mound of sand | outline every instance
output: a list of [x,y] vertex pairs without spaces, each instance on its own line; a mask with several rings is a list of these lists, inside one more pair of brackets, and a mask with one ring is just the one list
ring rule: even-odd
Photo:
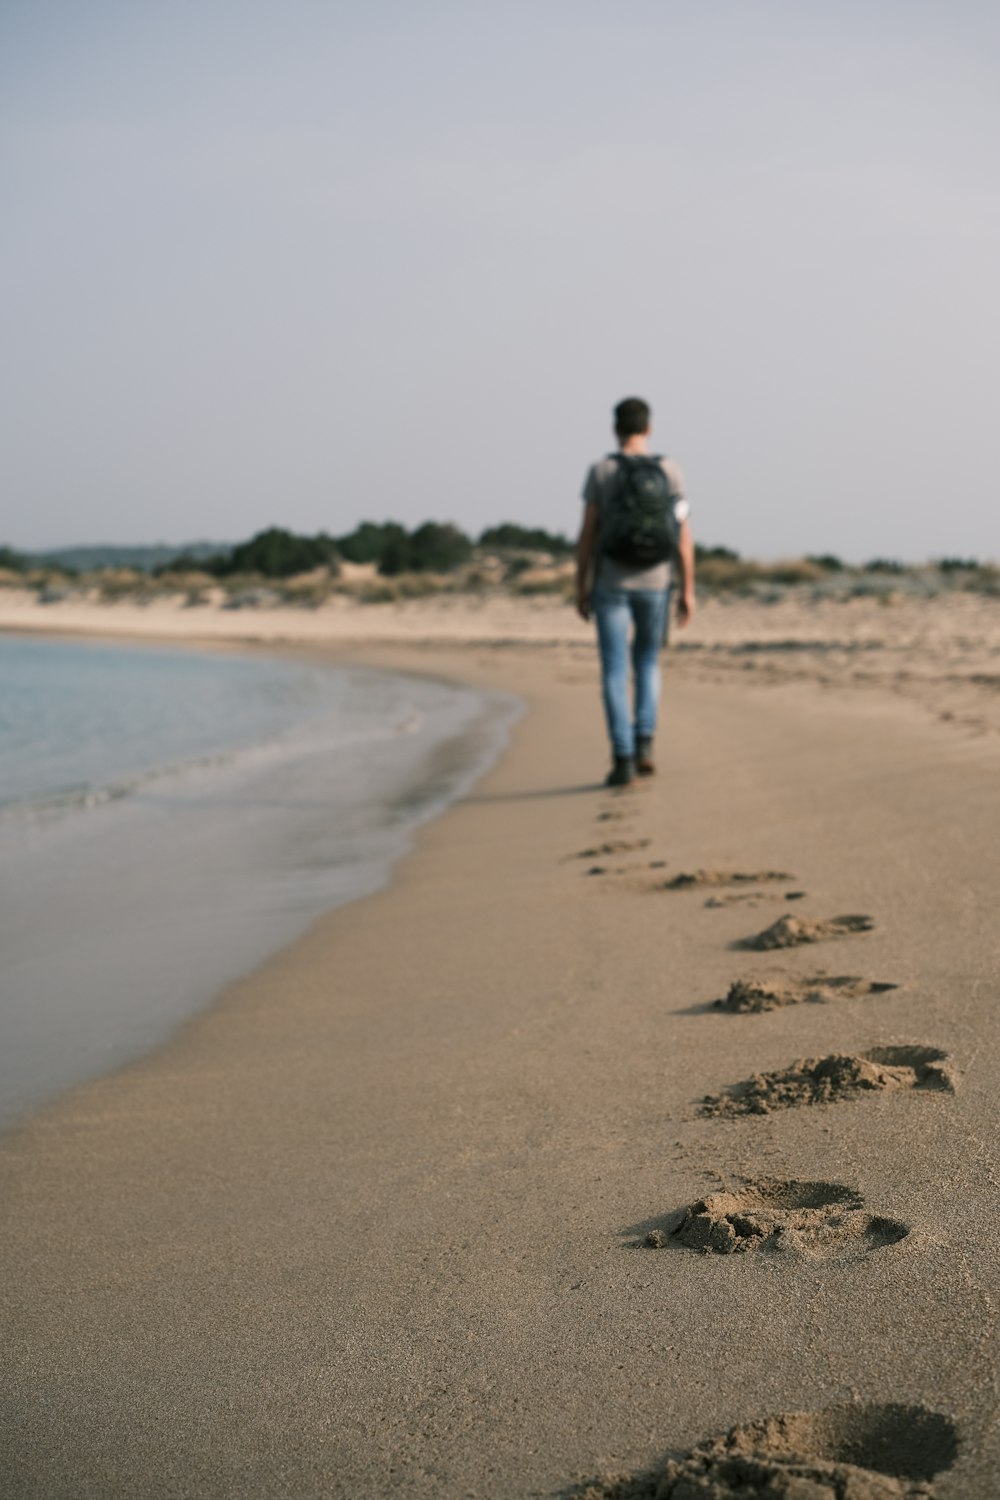
[[948,1054],[935,1048],[916,1045],[875,1048],[859,1055],[834,1054],[818,1059],[799,1059],[783,1070],[754,1075],[725,1094],[706,1097],[699,1111],[703,1116],[761,1115],[785,1108],[843,1101],[867,1092],[912,1089],[953,1090],[953,1080],[943,1061]]

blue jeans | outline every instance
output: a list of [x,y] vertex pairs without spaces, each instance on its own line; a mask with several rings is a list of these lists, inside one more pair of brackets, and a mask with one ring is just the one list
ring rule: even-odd
[[[593,604],[597,627],[605,713],[614,756],[634,757],[637,737],[651,739],[655,733],[660,684],[658,657],[663,639],[669,603],[669,590],[610,589],[599,587],[594,591]],[[629,625],[634,625],[631,654],[634,683],[634,719],[630,709],[628,685]]]

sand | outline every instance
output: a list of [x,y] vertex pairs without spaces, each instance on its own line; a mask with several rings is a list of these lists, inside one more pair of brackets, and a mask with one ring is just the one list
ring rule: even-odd
[[[1000,1482],[995,1309],[1000,1296],[997,951],[1000,833],[996,736],[935,714],[919,696],[791,681],[669,663],[658,776],[620,795],[596,787],[606,763],[592,646],[576,643],[404,642],[315,641],[309,650],[513,689],[529,704],[504,757],[461,804],[424,829],[387,891],[329,915],[144,1061],[71,1093],[0,1140],[4,1394],[0,1468],[10,1497],[551,1497],[576,1492],[702,1497],[769,1495],[989,1500]],[[861,911],[875,926],[830,945],[854,977],[899,988],[725,1016],[711,1006],[738,977],[773,976],[774,955],[734,951],[748,931],[741,906],[707,909],[697,893],[658,894],[654,873],[588,878],[580,852],[620,838],[674,873],[696,870],[797,871],[804,922]],[[897,1051],[916,1044],[946,1056],[952,1088],[872,1088],[849,1102],[699,1116],[699,1102],[803,1059],[858,1058],[878,1071],[923,1066]],[[811,1220],[781,1224],[769,1183],[828,1185],[846,1193],[841,1208],[906,1230],[880,1244],[871,1225],[839,1242]],[[694,1253],[685,1243],[644,1244],[699,1203],[716,1226],[756,1211],[762,1245],[744,1254]],[[782,973],[811,981],[822,946],[783,951]]]

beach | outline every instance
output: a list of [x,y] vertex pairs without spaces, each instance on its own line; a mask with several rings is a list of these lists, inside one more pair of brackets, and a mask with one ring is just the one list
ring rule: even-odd
[[[445,814],[424,826],[386,889],[325,915],[145,1058],[68,1093],[1,1137],[5,1395],[1,1463],[10,1496],[555,1497],[589,1485],[592,1495],[626,1494],[613,1476],[648,1476],[730,1427],[784,1414],[844,1409],[842,1441],[815,1424],[800,1441],[819,1468],[837,1458],[870,1472],[853,1496],[990,1500],[1000,1481],[996,1330],[998,980],[1000,612],[995,599],[710,602],[667,658],[658,776],[619,794],[600,788],[607,759],[591,633],[556,601],[430,601],[307,612],[36,604],[6,590],[0,628],[213,643],[438,677],[517,696],[526,706],[499,761]],[[750,1009],[719,1006],[741,979]]]
[[223,988],[304,932],[318,915],[383,886],[415,827],[454,800],[496,756],[516,700],[432,678],[228,648],[192,650],[153,641],[0,635],[0,890],[0,951],[3,955],[0,1067],[0,1128],[77,1084],[146,1053]]

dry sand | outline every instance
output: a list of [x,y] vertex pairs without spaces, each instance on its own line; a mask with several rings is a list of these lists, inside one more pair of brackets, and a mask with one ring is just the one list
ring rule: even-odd
[[[692,667],[700,652],[670,659],[660,775],[623,795],[595,789],[605,758],[592,646],[538,634],[528,645],[402,641],[338,647],[341,658],[449,674],[518,691],[530,705],[501,761],[462,803],[424,830],[387,891],[330,915],[143,1062],[73,1092],[3,1139],[3,1494],[15,1497],[554,1497],[592,1480],[591,1493],[674,1496],[914,1496],[990,1500],[1000,1491],[996,1306],[1000,1295],[997,1067],[1000,1050],[996,909],[1000,880],[999,742],[978,723],[937,722],[921,694],[831,691],[804,675],[759,691],[757,673]],[[812,982],[829,953],[852,980],[832,1002],[733,1014],[711,1007],[737,977],[774,976],[774,955],[733,951],[749,929],[741,906],[706,908],[702,888],[662,894],[662,879],[689,870],[793,870],[807,893],[796,914],[809,923],[842,911],[870,914],[874,929],[781,953],[783,976]],[[956,1087],[869,1089],[851,1102],[727,1117],[699,1116],[699,1101],[801,1059],[880,1057],[915,1042],[946,1054]],[[701,1203],[719,1235],[756,1212],[760,1254],[695,1254],[682,1242],[651,1251],[643,1241]],[[588,879],[580,850],[641,839],[645,874]],[[850,1221],[840,1254],[819,1194],[795,1201],[794,1186],[830,1189]],[[296,639],[296,619],[268,632],[238,614],[232,634]],[[187,611],[188,634],[212,635],[202,611]],[[872,999],[866,982],[899,985]]]

